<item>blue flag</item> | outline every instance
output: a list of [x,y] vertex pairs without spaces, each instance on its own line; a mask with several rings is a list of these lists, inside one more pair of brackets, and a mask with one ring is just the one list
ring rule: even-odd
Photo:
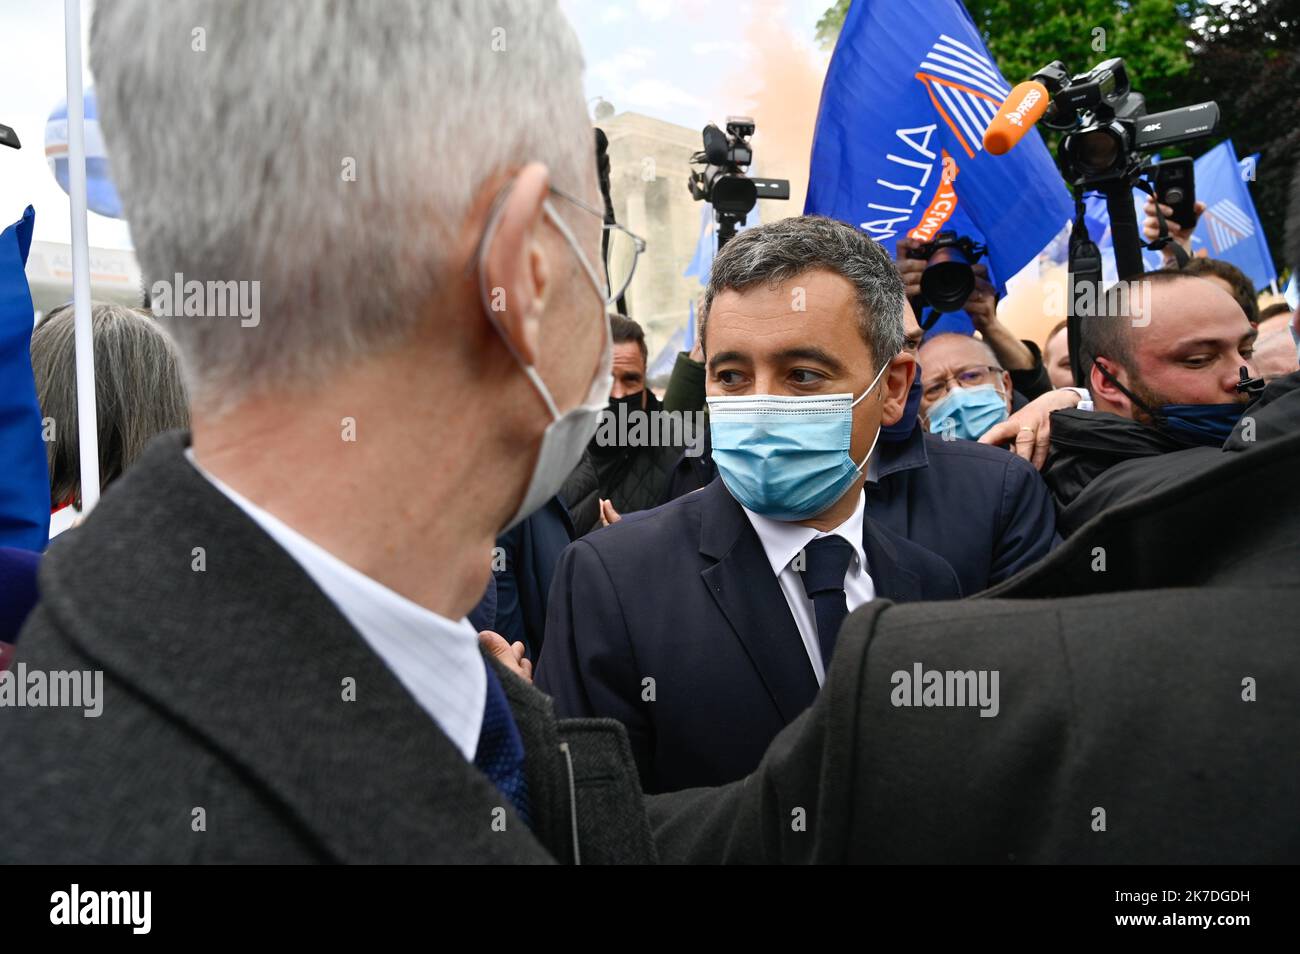
[[[1194,160],[1196,198],[1207,206],[1192,236],[1191,253],[1231,262],[1251,279],[1257,290],[1276,280],[1276,271],[1246,182],[1253,180],[1258,153],[1239,162],[1229,139]],[[1104,253],[1114,250],[1105,199],[1094,192],[1085,196],[1089,234]],[[1133,199],[1139,223],[1145,218],[1145,205],[1149,197],[1143,190],[1133,189]],[[1151,270],[1162,268],[1163,260],[1160,253],[1144,249],[1142,253],[1146,267]],[[1104,278],[1108,283],[1116,280],[1113,255],[1103,255]]]
[[689,347],[684,347],[685,330],[679,327],[672,334],[656,356],[648,362],[646,374],[647,379],[656,379],[670,375],[674,367],[678,352],[685,350],[689,352]]
[[1261,224],[1247,186],[1247,177],[1255,174],[1253,161],[1246,169],[1238,161],[1231,140],[1226,140],[1195,160],[1195,187],[1197,198],[1207,206],[1193,235],[1193,254],[1205,249],[1209,257],[1226,261],[1235,265],[1250,278],[1257,290],[1267,286],[1277,278]]
[[34,210],[28,205],[21,220],[0,233],[0,545],[41,552],[49,540],[50,491],[45,444],[42,438],[42,418],[37,400],[30,353],[34,316],[33,305],[24,269],[30,247],[34,223]]
[[1010,91],[960,0],[855,0],[850,7],[825,80],[815,132],[805,212],[830,216],[858,227],[893,251],[898,237],[932,238],[942,229],[954,229],[988,245],[990,278],[999,289],[1052,240],[1072,215],[1072,199],[1038,133],[1032,129],[1009,154],[994,157],[982,149],[983,132]]
[[697,245],[691,261],[683,273],[683,277],[696,277],[701,285],[707,285],[710,276],[713,258],[716,253],[716,240],[712,206],[706,202],[701,205],[700,223],[697,235]]

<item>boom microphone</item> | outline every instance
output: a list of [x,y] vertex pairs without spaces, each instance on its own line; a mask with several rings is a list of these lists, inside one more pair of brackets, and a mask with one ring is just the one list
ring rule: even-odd
[[1013,89],[985,131],[983,139],[984,148],[991,154],[1002,155],[1014,147],[1042,116],[1050,104],[1051,98],[1046,86],[1038,81],[1030,80],[1019,84]]

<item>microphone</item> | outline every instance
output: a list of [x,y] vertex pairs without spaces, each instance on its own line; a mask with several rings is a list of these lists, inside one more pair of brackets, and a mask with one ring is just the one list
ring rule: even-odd
[[1046,86],[1038,81],[1030,80],[1019,84],[1013,89],[985,131],[983,139],[984,148],[991,154],[1002,155],[1014,147],[1042,116],[1050,104],[1051,98]]

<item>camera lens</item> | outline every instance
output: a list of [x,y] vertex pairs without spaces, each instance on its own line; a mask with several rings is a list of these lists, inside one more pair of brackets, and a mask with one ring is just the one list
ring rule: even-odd
[[950,247],[937,250],[931,257],[921,277],[921,290],[924,297],[936,311],[946,313],[956,311],[962,307],[974,289],[975,279],[973,270],[959,249]]
[[757,193],[755,184],[751,179],[738,175],[724,175],[715,180],[712,191],[712,202],[716,211],[744,216],[753,208],[757,201]]
[[1071,150],[1079,167],[1089,174],[1095,175],[1107,172],[1117,167],[1121,158],[1121,144],[1112,130],[1104,127],[1075,136],[1071,143]]

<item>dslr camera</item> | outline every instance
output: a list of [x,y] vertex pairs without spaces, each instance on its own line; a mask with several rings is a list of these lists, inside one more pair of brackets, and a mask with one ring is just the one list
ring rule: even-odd
[[948,313],[961,309],[975,288],[975,278],[972,266],[987,252],[987,246],[976,243],[969,236],[959,236],[954,230],[940,231],[933,240],[907,252],[907,258],[928,261],[921,278],[921,296],[938,313]]

